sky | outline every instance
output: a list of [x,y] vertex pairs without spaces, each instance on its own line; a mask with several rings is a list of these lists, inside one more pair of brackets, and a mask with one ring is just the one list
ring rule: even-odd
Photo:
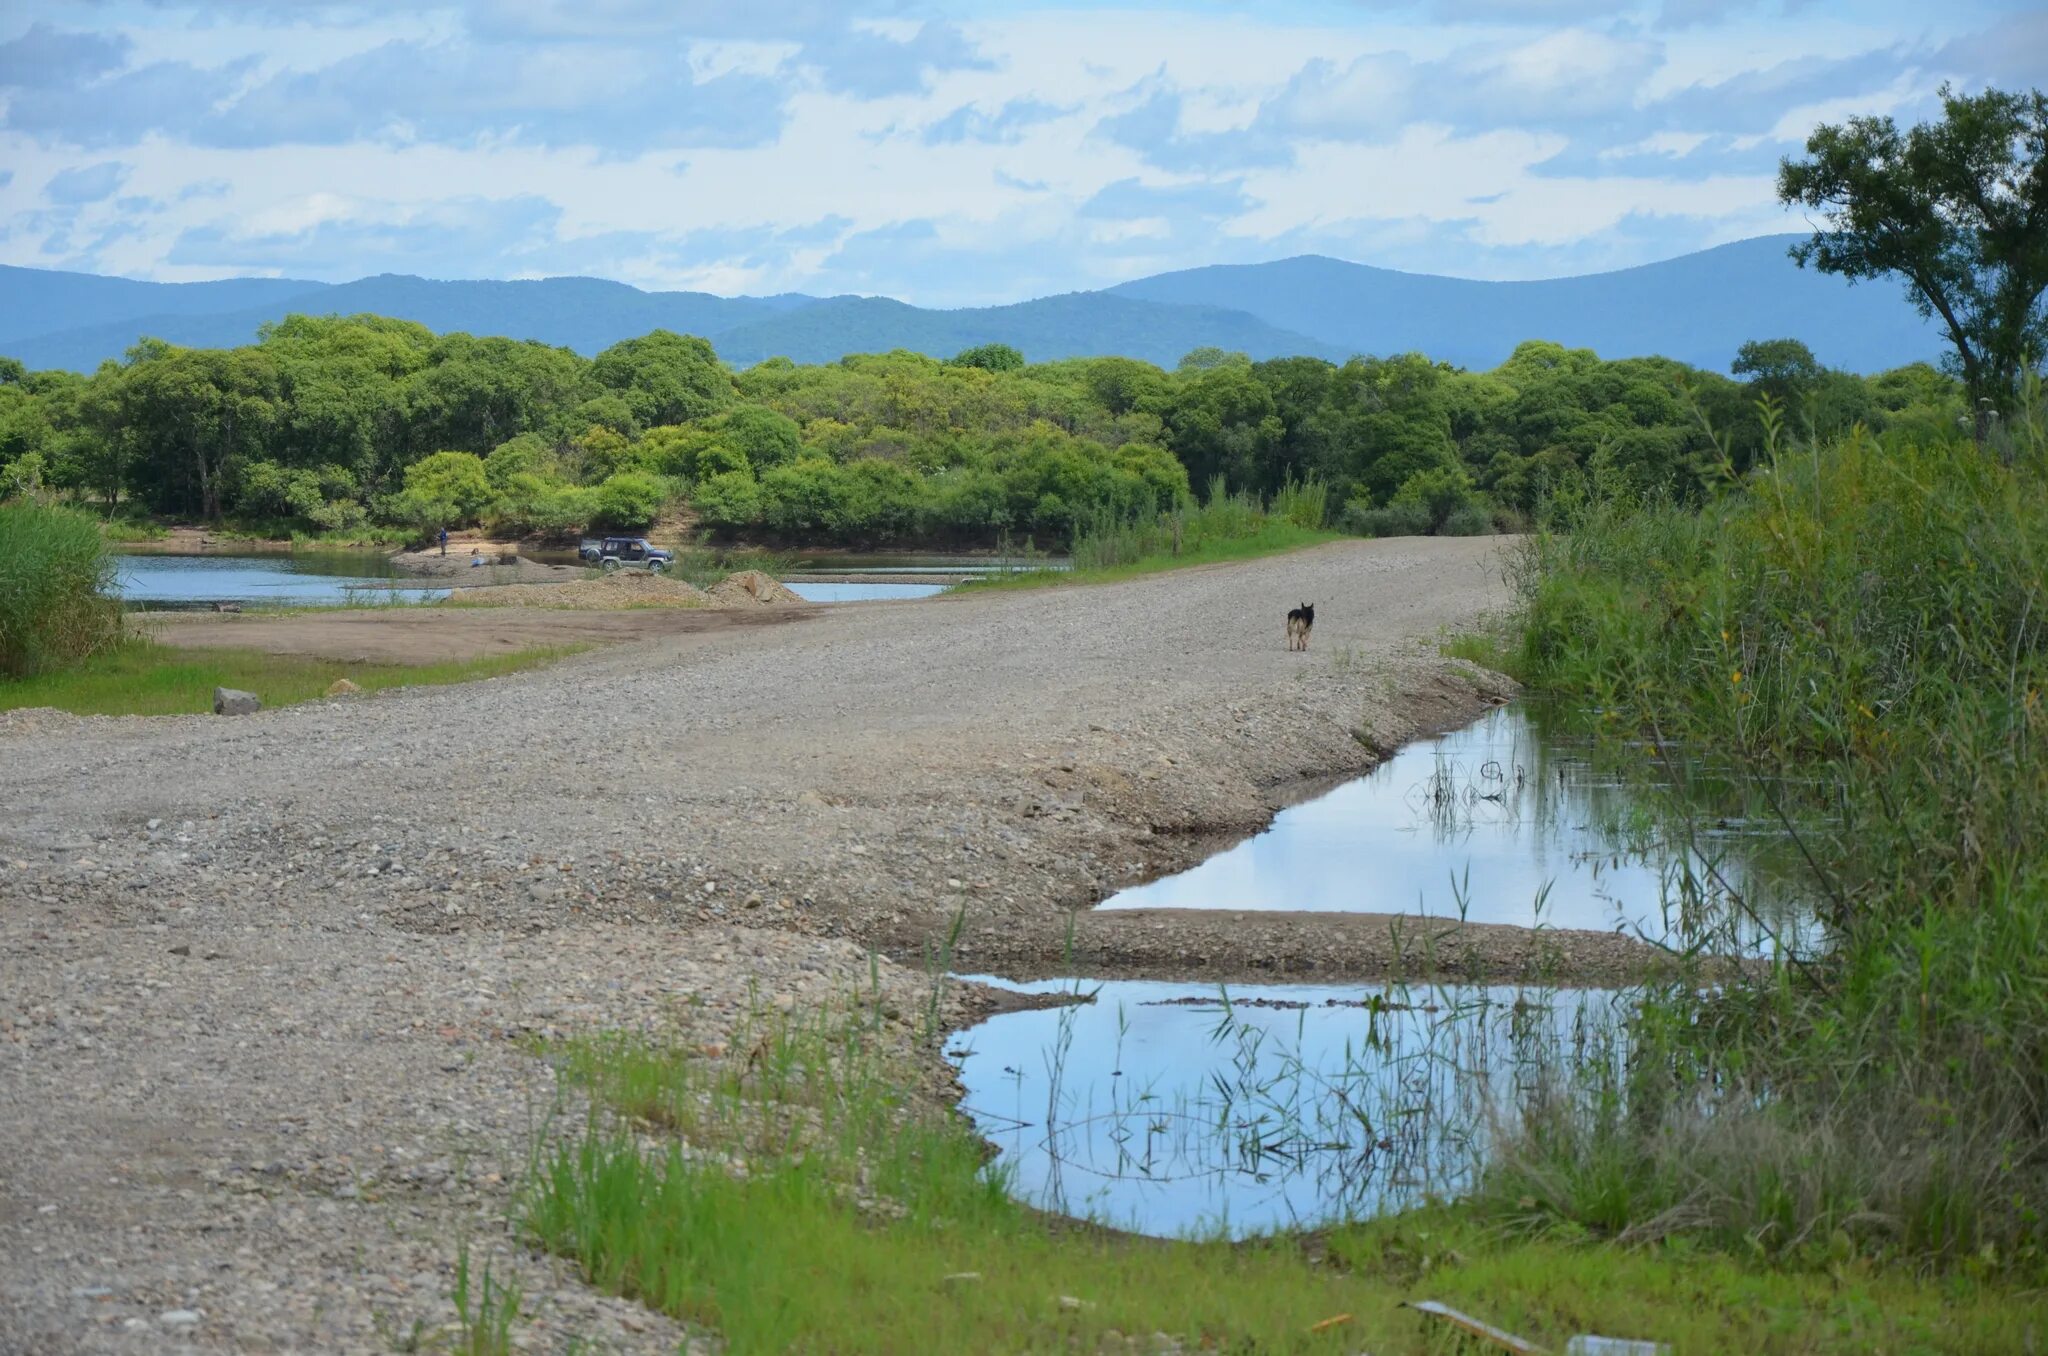
[[1623,267],[1805,224],[1775,201],[1774,171],[1817,124],[1866,113],[1926,119],[1945,80],[1969,89],[2048,85],[2048,10],[2007,0],[1279,0],[1243,5],[1171,0],[1092,6],[792,0],[363,0],[331,4],[289,0],[6,0],[0,22],[0,263],[173,281],[274,275],[335,281],[388,271],[446,278],[605,277],[648,288],[744,293],[882,294],[925,305],[978,305],[1091,288],[1170,269],[1317,253],[1394,268],[1478,278],[1542,278]]

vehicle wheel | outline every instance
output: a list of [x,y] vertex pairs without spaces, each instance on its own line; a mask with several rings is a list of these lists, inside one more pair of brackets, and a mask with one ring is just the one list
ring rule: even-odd
[[667,567],[665,563],[660,561],[654,561],[649,563],[649,569],[650,573],[658,575],[664,573]]
[[606,559],[601,562],[601,569],[606,573],[612,573],[618,571],[621,567],[621,562],[615,559]]

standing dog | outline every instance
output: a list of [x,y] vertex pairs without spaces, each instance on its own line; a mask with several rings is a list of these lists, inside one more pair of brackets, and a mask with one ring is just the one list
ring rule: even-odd
[[1288,650],[1306,651],[1315,618],[1315,610],[1312,604],[1305,603],[1287,613],[1285,632]]

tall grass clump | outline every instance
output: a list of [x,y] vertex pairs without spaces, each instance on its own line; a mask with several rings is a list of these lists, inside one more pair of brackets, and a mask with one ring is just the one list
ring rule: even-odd
[[0,504],[0,673],[26,675],[82,659],[118,641],[121,629],[120,608],[112,593],[114,567],[94,519],[67,509],[23,500]]
[[1699,509],[1623,496],[1577,502],[1526,548],[1520,582],[1527,610],[1515,663],[1531,685],[1571,699],[1623,745],[1690,749],[1727,765],[1797,850],[1799,892],[1816,917],[1821,945],[1737,977],[1699,972],[1652,997],[1637,1022],[1628,1072],[1553,1079],[1490,1183],[1494,1207],[1532,1222],[1558,1219],[1633,1238],[1693,1233],[1744,1251],[1891,1254],[1948,1264],[2018,1263],[2039,1269],[2048,1199],[2048,836],[2048,443],[2034,414],[2008,462],[1963,440],[1885,448],[1859,430],[1824,446],[1770,445],[1766,464]]
[[1255,490],[1230,491],[1222,476],[1216,476],[1200,503],[1190,499],[1157,514],[1135,516],[1104,508],[1082,515],[1076,525],[1070,550],[1073,570],[1081,574],[1230,558],[1320,541],[1327,508],[1327,489],[1320,481],[1288,481],[1268,505]]

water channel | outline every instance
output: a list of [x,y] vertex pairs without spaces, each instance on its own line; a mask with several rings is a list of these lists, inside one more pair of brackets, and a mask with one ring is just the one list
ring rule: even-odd
[[[1005,987],[1073,996],[1072,1005],[1003,1014],[954,1035],[947,1047],[968,1093],[964,1102],[1017,1196],[1039,1207],[1160,1236],[1245,1235],[1392,1212],[1467,1189],[1538,1073],[1620,1057],[1631,990],[1533,986],[1215,985],[1067,978]],[[1682,781],[1689,794],[1724,803],[1728,789],[1704,759],[1673,768],[1641,750],[1642,767],[1625,777],[1545,714],[1515,705],[1401,750],[1369,774],[1282,812],[1268,830],[1177,875],[1115,894],[1101,906],[1236,910],[1253,927],[1262,909],[1365,911],[1542,927],[1617,929],[1669,946],[1766,954],[1783,943],[1811,951],[1819,939],[1804,913],[1782,899],[1784,843],[1765,826],[1736,812],[1716,814],[1687,842],[1672,841],[1645,807],[1642,787]]]
[[[440,600],[449,596],[450,584],[403,574],[380,552],[350,551],[192,555],[154,554],[116,554],[116,592],[128,607],[145,610],[199,609],[224,601],[247,607],[367,606]],[[822,603],[926,598],[944,591],[949,584],[897,577],[893,568],[885,578],[849,581],[837,573],[831,582],[806,580],[800,572],[789,575],[787,585],[807,601]],[[920,572],[958,575],[978,572],[961,568],[920,567]]]
[[116,554],[116,591],[126,606],[147,609],[191,609],[225,601],[254,607],[361,606],[445,598],[450,590],[446,584],[429,584],[401,572],[380,552],[305,552],[235,555]]

